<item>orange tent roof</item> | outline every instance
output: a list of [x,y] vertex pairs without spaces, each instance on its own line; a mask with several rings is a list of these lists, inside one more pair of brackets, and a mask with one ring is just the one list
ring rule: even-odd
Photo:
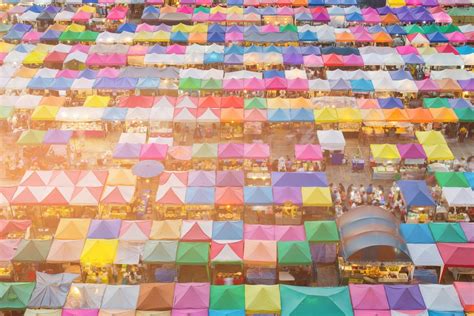
[[207,96],[205,97],[199,98],[199,102],[198,107],[211,108],[220,108],[221,106],[221,98],[216,96]]
[[428,109],[424,108],[416,108],[412,109],[407,109],[405,110],[408,115],[410,122],[417,123],[429,123],[433,121],[433,118],[430,111]]
[[336,42],[353,42],[355,41],[355,37],[352,33],[348,32],[343,32],[339,33],[336,33]]
[[435,80],[436,83],[439,87],[440,92],[462,92],[462,88],[459,85],[454,79],[448,78],[447,79],[443,79]]
[[393,39],[392,38],[388,33],[382,32],[379,32],[372,34],[372,36],[375,42],[378,43],[392,43]]
[[385,118],[388,121],[394,121],[403,122],[408,121],[410,120],[406,111],[398,108],[393,108],[395,109],[383,109],[382,111],[384,112]]
[[215,197],[215,203],[219,205],[243,205],[244,201],[243,194],[243,188],[241,187],[218,187],[216,188]]
[[243,122],[244,120],[244,111],[243,109],[233,108],[223,108],[221,111],[221,122]]
[[227,97],[222,97],[221,102],[221,107],[226,108],[244,108],[244,99],[243,97],[233,96],[225,96]]
[[365,99],[361,98],[356,100],[357,106],[361,109],[378,109],[380,108],[377,99]]
[[381,23],[384,24],[394,24],[399,23],[399,20],[397,16],[391,13],[388,14],[381,17]]
[[244,113],[245,121],[252,122],[266,122],[267,120],[267,111],[262,109],[251,109],[249,110],[244,110]]
[[296,109],[297,108],[313,108],[313,106],[311,100],[306,98],[301,97],[289,99],[290,101],[290,108]]
[[276,266],[277,258],[277,245],[276,241],[264,240],[246,240],[244,247],[244,263],[252,265]]
[[433,122],[447,122],[445,123],[453,122],[457,122],[458,118],[453,109],[449,108],[431,108],[429,109],[428,109],[433,118]]
[[64,106],[66,102],[66,98],[65,97],[55,96],[46,96],[48,97],[43,97],[40,102],[39,105],[52,106],[57,106],[61,107]]
[[189,33],[188,40],[189,43],[199,43],[203,44],[207,42],[207,33]]

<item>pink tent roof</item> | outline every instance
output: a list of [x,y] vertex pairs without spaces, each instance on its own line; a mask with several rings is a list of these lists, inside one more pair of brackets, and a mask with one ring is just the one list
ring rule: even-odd
[[75,51],[86,53],[88,53],[91,46],[82,44],[77,44],[73,45],[70,51],[70,53],[77,52]]
[[24,205],[31,205],[35,204],[35,205],[39,204],[40,198],[41,200],[44,196],[44,187],[34,187],[18,186],[18,187],[12,199],[11,204]]
[[168,155],[172,158],[178,160],[191,160],[192,156],[192,147],[190,146],[173,146],[168,149]]
[[210,257],[211,261],[228,262],[233,262],[238,261],[243,259],[244,245],[244,240],[232,241],[222,241],[214,240],[211,242]]
[[302,241],[306,240],[305,230],[303,225],[276,225],[275,228],[275,240],[280,241]]
[[196,309],[192,308],[194,309],[173,309],[171,315],[174,316],[190,316],[188,315],[197,316],[208,316],[208,310],[207,308],[203,309]]
[[69,205],[73,192],[74,188],[70,187],[44,187],[43,189],[46,194],[43,197],[39,202],[39,204],[44,205]]
[[176,283],[175,287],[173,305],[173,309],[205,309],[209,307],[210,283]]
[[[225,41],[228,42],[240,42],[244,40],[244,36],[243,33],[239,32],[227,32],[225,35]],[[229,15],[228,18],[230,17]]]
[[474,293],[474,283],[472,282],[454,282],[454,285],[457,292],[460,300],[465,311],[468,312],[474,312],[474,295],[471,294]]
[[357,106],[361,109],[380,109],[379,104],[377,99],[367,99],[361,98],[356,100]]
[[70,204],[73,205],[90,205],[95,206],[99,204],[99,201],[103,191],[103,187],[75,187],[70,200]]
[[186,187],[174,187],[164,188],[162,187],[158,189],[156,197],[156,203],[160,204],[177,205],[184,205],[185,203]]
[[452,23],[452,19],[450,15],[448,13],[444,12],[435,12],[437,13],[433,13],[432,15],[435,20],[436,23]]
[[265,159],[270,157],[270,149],[268,144],[256,143],[252,143],[250,144],[244,144],[244,157],[248,159]]
[[142,24],[137,25],[136,32],[154,32],[156,27],[156,26],[145,23],[140,23]]
[[174,172],[168,171],[164,171],[160,176],[159,183],[160,187],[166,186],[171,187],[175,187],[179,186],[186,187],[188,182],[188,172],[182,171],[183,172],[175,171]]
[[274,78],[264,79],[265,87],[268,90],[286,90],[288,85],[287,81],[285,78],[277,77],[272,77]]
[[24,232],[31,226],[32,222],[31,220],[27,220],[3,219],[4,220],[0,220],[0,238],[4,238],[10,233]]
[[217,187],[215,193],[215,204],[220,205],[244,205],[243,188],[241,187]]
[[235,143],[221,143],[223,144],[218,144],[218,157],[221,159],[228,159],[243,158],[244,154],[244,146],[243,144]]
[[22,186],[47,186],[52,175],[52,171],[35,171],[29,170],[27,171],[26,171],[21,180],[19,185]]
[[311,161],[322,160],[323,158],[322,151],[320,145],[307,144],[303,145],[299,144],[295,144],[295,158],[298,160],[306,160]]
[[100,69],[97,75],[97,77],[98,77],[117,78],[120,74],[120,70],[116,68],[112,68],[109,67],[105,68]]
[[99,312],[99,310],[95,309],[63,309],[62,312],[62,316],[97,316]]
[[137,241],[148,240],[151,230],[152,224],[152,220],[136,220],[130,221],[125,219],[122,223],[120,230],[119,239],[122,240]]
[[370,33],[364,30],[363,32],[358,32],[354,33],[353,31],[355,38],[356,42],[373,42],[373,39]]
[[249,79],[244,79],[244,89],[250,91],[264,91],[266,88],[265,81],[262,79],[253,78]]
[[141,159],[139,160],[164,160],[166,157],[168,149],[168,145],[164,144],[150,143],[152,144],[144,144],[142,145],[139,158]]
[[392,315],[390,311],[388,310],[354,310],[354,316],[390,316]]
[[4,239],[0,240],[0,262],[10,262],[15,254],[18,246],[20,242],[20,239]]
[[303,57],[304,63],[305,66],[314,67],[323,67],[324,65],[324,63],[321,56],[313,55],[308,55]]
[[249,224],[245,224],[244,227],[244,239],[249,240],[275,240],[275,226],[273,225],[265,225]]
[[212,221],[204,220],[183,220],[181,228],[181,240],[194,241],[210,241],[212,234]]
[[267,120],[267,111],[263,109],[251,109],[247,110],[244,110],[244,120],[247,122],[266,122]]
[[349,287],[352,303],[353,309],[362,310],[389,310],[389,307],[386,295],[384,285],[362,285],[350,284]]
[[78,181],[81,174],[81,170],[53,170],[50,178],[48,182],[49,187],[50,186],[63,187],[71,187],[75,186]]
[[79,11],[72,17],[72,21],[89,21],[91,19],[92,15],[92,13],[84,11]]
[[192,21],[197,22],[204,22],[208,21],[209,17],[209,14],[203,12],[199,12],[195,14],[193,14],[192,19]]
[[416,47],[408,45],[409,46],[400,46],[396,47],[397,52],[401,55],[415,54],[418,55],[419,53]]
[[185,54],[186,52],[186,46],[177,44],[175,44],[168,46],[166,49],[166,53],[169,54]]
[[463,33],[456,31],[457,32],[448,33],[444,34],[448,39],[450,42],[457,43],[463,43],[467,42],[467,39]]
[[115,204],[124,205],[130,203],[134,195],[135,187],[131,186],[106,186],[102,195],[100,202],[104,204]]
[[344,55],[342,59],[345,66],[364,66],[364,63],[362,57],[359,55],[352,54],[350,55]]
[[125,19],[128,11],[128,8],[122,6],[119,6],[115,7],[111,10],[109,12],[107,16],[107,19],[112,20],[120,20]]
[[43,32],[30,31],[23,36],[22,41],[26,43],[38,43],[40,39],[40,38],[43,34]]
[[244,80],[242,79],[230,78],[232,79],[224,79],[223,84],[223,88],[224,90],[235,91],[239,91],[244,89]]
[[307,91],[309,88],[307,79],[297,78],[295,79],[289,79],[287,80],[288,90],[291,91]]
[[465,235],[468,242],[474,242],[474,223],[470,222],[462,222],[460,224],[463,230]]
[[105,183],[107,179],[108,175],[108,171],[100,170],[81,170],[80,174],[76,183],[76,186],[83,187],[96,187],[103,186]]
[[423,80],[415,81],[415,83],[419,91],[424,92],[422,91],[430,92],[435,91],[439,91],[439,86],[433,80],[428,78]]

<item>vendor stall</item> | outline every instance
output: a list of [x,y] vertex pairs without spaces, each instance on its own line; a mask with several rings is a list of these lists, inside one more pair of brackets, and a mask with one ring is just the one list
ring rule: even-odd
[[216,170],[217,164],[218,148],[217,144],[202,143],[198,144],[199,143],[194,143],[192,147],[192,151],[193,169],[198,170]]
[[210,248],[208,242],[180,242],[178,246],[176,261],[178,268],[178,278],[179,282],[209,282],[210,278],[209,267],[209,254]]
[[282,284],[301,285],[308,285],[312,278],[312,261],[309,244],[307,241],[277,241],[278,261],[278,283]]
[[270,180],[269,165],[268,161],[270,158],[270,146],[267,144],[261,143],[252,143],[244,144],[244,160],[243,169],[245,173],[245,181],[246,185],[264,185],[262,186],[270,185]]
[[326,130],[324,131],[318,130],[317,135],[321,149],[325,158],[327,165],[330,161],[331,164],[339,165],[344,163],[344,150],[346,142],[342,132],[335,130]]
[[81,266],[86,283],[100,283],[107,284],[111,283],[112,277],[112,265],[117,252],[118,243],[118,239],[87,239],[85,242],[80,259]]
[[400,160],[400,155],[396,146],[391,144],[370,144],[371,154],[371,163],[372,179],[377,180],[391,180],[395,179],[399,177],[398,164]]
[[212,283],[218,285],[235,285],[242,284],[244,280],[243,277],[243,264],[244,242],[243,240],[214,240],[211,242],[210,255],[212,274]]
[[442,193],[444,200],[447,204],[447,221],[452,222],[469,222],[473,213],[474,201],[474,193],[471,188],[455,187],[442,187]]
[[178,246],[178,241],[172,240],[150,240],[145,242],[142,261],[146,265],[148,273],[146,277],[147,281],[152,282],[174,282],[177,278],[176,257]]
[[313,262],[317,265],[320,264],[332,264],[336,262],[340,238],[336,222],[332,221],[306,221],[304,224],[306,236],[306,240],[310,241],[310,248]]
[[429,189],[424,181],[420,180],[402,180],[396,182],[401,194],[401,199],[407,211],[406,223],[425,223],[434,220],[436,216],[435,211],[436,204]]
[[320,145],[307,144],[305,145],[296,144],[294,149],[296,162],[292,167],[296,170],[313,171],[317,171],[321,170],[321,166],[320,162],[323,158],[322,150]]
[[411,180],[416,180],[423,179],[425,175],[426,171],[426,155],[424,152],[423,147],[419,144],[411,143],[409,144],[397,144],[397,148],[400,154],[401,159],[400,164],[400,175],[402,179]]
[[244,202],[245,204],[244,209],[244,214],[245,222],[251,224],[274,224],[273,206],[273,198],[272,187],[256,186],[244,186]]
[[276,241],[270,240],[250,240],[246,239],[244,247],[244,265],[246,281],[246,284],[275,284],[277,280],[276,272],[277,260],[277,245]]
[[435,244],[420,244],[407,244],[410,256],[413,262],[414,266],[413,275],[413,279],[420,283],[436,283],[441,282],[441,271],[444,265],[443,261]]

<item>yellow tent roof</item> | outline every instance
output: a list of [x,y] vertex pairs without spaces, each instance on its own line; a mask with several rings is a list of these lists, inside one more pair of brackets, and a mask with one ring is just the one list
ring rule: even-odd
[[297,98],[293,98],[289,99],[290,104],[290,108],[294,109],[303,108],[312,108],[313,106],[311,100],[312,99],[302,98],[304,97],[299,97]]
[[87,96],[87,97],[83,105],[86,107],[107,107],[109,103],[111,98],[109,96],[105,96],[94,95],[90,96]]
[[303,206],[332,206],[332,199],[330,191],[328,187],[301,187],[302,194],[302,198]]
[[454,156],[449,147],[445,144],[439,144],[435,145],[422,145],[423,148],[426,154],[429,161],[442,160],[454,160]]
[[388,0],[387,3],[388,6],[393,7],[401,7],[406,5],[406,4],[405,0]]
[[50,45],[42,43],[38,43],[40,44],[37,44],[33,51],[38,52],[48,53],[53,50],[54,46],[55,45]]
[[396,159],[400,159],[400,155],[396,145],[390,144],[371,144],[370,147],[374,159],[383,159],[387,160]]
[[180,24],[173,25],[171,29],[171,32],[185,32],[189,33],[191,31],[191,27],[192,26],[181,23],[178,23]]
[[227,14],[240,14],[240,15],[244,14],[244,11],[242,7],[234,6],[232,6],[227,8]]
[[56,232],[54,236],[55,239],[70,240],[77,240],[86,239],[91,221],[91,219],[87,219],[75,218],[76,219],[68,218],[62,218],[59,223],[57,227]]
[[338,118],[336,109],[334,108],[325,107],[323,108],[314,110],[314,114],[315,122],[318,123],[334,123],[338,122]]
[[107,185],[112,186],[120,186],[118,185],[125,186],[135,186],[136,182],[136,176],[134,175],[133,174],[131,169],[110,169],[106,183]]
[[271,98],[267,99],[267,107],[273,109],[283,108],[284,109],[289,109],[290,107],[290,103],[289,99],[278,97],[274,98]]
[[251,314],[275,314],[280,312],[281,308],[280,296],[280,292],[279,285],[245,285],[245,307],[246,313]]
[[171,33],[163,31],[155,31],[157,32],[153,32],[153,37],[152,41],[157,42],[166,42],[170,41],[170,35]]
[[227,13],[227,8],[223,7],[218,5],[218,6],[213,7],[210,9],[210,13],[212,14],[219,13],[225,13],[223,14]]
[[0,53],[7,53],[11,51],[15,46],[14,44],[10,44],[5,42],[0,42]]
[[82,264],[91,264],[97,266],[112,264],[116,255],[118,244],[118,240],[114,239],[87,239],[84,246],[81,256],[80,260]]
[[360,110],[364,121],[385,121],[385,117],[384,112],[380,109],[362,109]]
[[425,145],[427,145],[446,144],[446,141],[442,133],[438,131],[416,131],[416,133],[415,134],[420,144]]
[[31,117],[32,120],[41,121],[54,121],[59,110],[59,107],[55,106],[41,105],[36,108],[35,109],[32,114]]
[[86,29],[87,28],[83,25],[78,24],[74,23],[73,23],[67,27],[66,30],[66,31],[79,32],[84,32]]
[[95,12],[96,14],[96,8],[92,6],[86,5],[81,6],[78,10],[78,11],[82,11],[94,14]]
[[36,51],[32,51],[24,58],[22,63],[25,64],[42,64],[44,60],[47,55],[47,53]]
[[136,33],[135,32],[133,40],[136,42],[150,42],[154,40],[153,37],[153,32],[141,31]]
[[358,109],[347,107],[343,107],[345,108],[337,108],[336,111],[339,123],[340,122],[362,122],[362,116],[360,110]]
[[159,240],[177,240],[180,238],[180,234],[182,222],[182,220],[165,220],[163,221],[153,221],[153,222],[150,234],[150,239]]
[[190,26],[189,31],[191,33],[207,33],[208,31],[208,25],[203,23],[197,23],[199,24],[192,25]]
[[27,78],[32,78],[35,76],[39,69],[37,68],[32,68],[24,66],[21,66],[14,76],[16,77]]

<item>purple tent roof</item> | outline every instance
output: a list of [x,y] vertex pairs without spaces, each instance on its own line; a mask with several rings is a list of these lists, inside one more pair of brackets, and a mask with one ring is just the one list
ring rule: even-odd
[[243,55],[233,54],[226,54],[224,57],[224,63],[227,64],[242,64],[243,62]]
[[401,158],[406,159],[426,159],[426,155],[421,144],[413,143],[409,144],[397,144],[397,148],[400,154]]
[[140,154],[141,148],[141,144],[125,143],[118,143],[115,148],[113,154],[113,158],[118,159],[138,159]]
[[244,185],[244,175],[243,171],[239,170],[231,170],[227,171],[217,171],[217,175],[216,186],[221,187],[243,187]]
[[326,174],[322,172],[272,172],[272,185],[275,187],[327,187],[328,185]]
[[474,79],[470,78],[472,79],[463,80],[459,80],[457,81],[458,83],[464,91],[474,91]]
[[73,131],[65,130],[48,130],[45,135],[44,138],[43,143],[48,144],[67,144],[72,136],[73,135]]
[[138,78],[111,78],[103,77],[95,80],[94,85],[93,84],[94,89],[98,89],[119,90],[131,90],[135,89],[135,87],[138,81]]
[[284,64],[293,65],[300,65],[304,63],[303,56],[300,54],[290,53],[292,54],[283,54],[283,62]]
[[299,187],[273,187],[273,191],[274,203],[277,204],[284,204],[288,202],[292,202],[294,204],[301,205],[302,203],[302,197],[301,188]]
[[385,289],[389,303],[390,309],[395,310],[422,310],[426,309],[420,290],[418,285],[385,285]]
[[121,220],[117,219],[105,220],[93,219],[90,225],[87,239],[115,239],[119,237],[119,235],[121,224]]
[[166,52],[166,47],[164,46],[159,45],[155,45],[151,47],[150,48],[148,51],[149,54],[155,53],[158,54],[165,54]]
[[214,187],[215,185],[216,179],[215,172],[213,171],[191,170],[188,174],[188,185],[190,186],[203,187]]

